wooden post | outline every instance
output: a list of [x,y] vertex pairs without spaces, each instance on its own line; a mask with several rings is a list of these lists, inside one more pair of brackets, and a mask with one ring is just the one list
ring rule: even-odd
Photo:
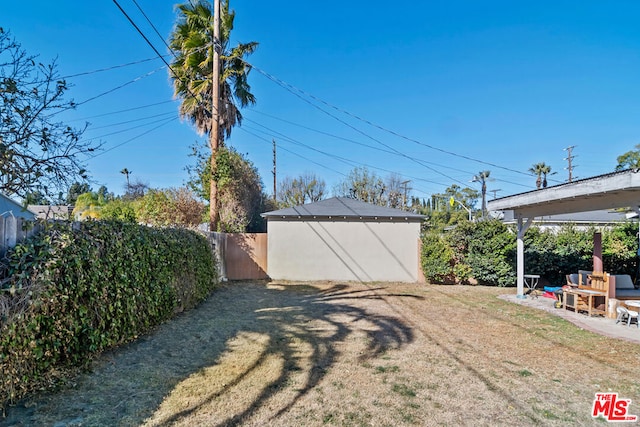
[[599,232],[595,232],[594,235],[593,263],[593,272],[603,272],[602,249],[602,234]]

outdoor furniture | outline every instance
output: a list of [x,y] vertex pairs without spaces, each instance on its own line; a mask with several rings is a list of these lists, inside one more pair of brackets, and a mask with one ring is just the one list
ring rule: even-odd
[[538,297],[538,293],[536,292],[536,288],[538,284],[540,276],[538,275],[526,274],[522,277],[524,277],[524,282],[528,289],[529,290],[525,293],[529,295],[530,295],[531,298],[536,298]]
[[[586,311],[588,316],[597,315],[606,315],[606,309],[608,305],[608,296],[609,274],[602,272],[595,272],[585,275],[587,280],[583,280],[583,274],[580,275],[578,288],[565,289],[563,295],[563,305],[565,309],[572,309],[577,313],[581,311]],[[604,307],[604,309],[597,308],[600,306]]]
[[635,312],[640,313],[640,300],[625,300],[624,302],[623,300],[623,304],[629,311],[630,312]]
[[617,314],[617,318],[615,324],[626,320],[628,327],[630,324],[632,318],[635,318],[637,327],[640,328],[640,324],[638,321],[639,312],[637,311],[630,310],[623,306],[619,306],[616,308]]
[[579,274],[575,273],[571,274],[566,275],[566,281],[568,286],[574,287],[578,287],[579,285]]
[[625,275],[614,275],[615,291],[615,298],[620,300],[627,299],[640,299],[640,289],[636,289],[634,285],[633,281],[630,275],[623,274]]

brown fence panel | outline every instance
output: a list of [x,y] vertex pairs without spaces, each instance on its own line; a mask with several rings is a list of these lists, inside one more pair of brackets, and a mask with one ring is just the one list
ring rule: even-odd
[[268,278],[267,273],[267,233],[231,233],[226,235],[224,255],[226,271],[226,275],[229,280],[251,280],[264,279]]

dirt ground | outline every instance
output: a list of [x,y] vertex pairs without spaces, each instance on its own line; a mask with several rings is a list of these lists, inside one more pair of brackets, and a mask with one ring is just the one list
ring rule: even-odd
[[621,398],[632,400],[628,413],[640,415],[640,344],[588,332],[549,312],[515,304],[497,297],[514,289],[406,284],[287,283],[237,282],[223,285],[196,309],[183,314],[136,342],[103,355],[94,364],[92,371],[81,375],[59,392],[37,396],[8,409],[6,418],[0,420],[0,426],[193,426],[290,426],[505,425],[606,425],[605,421],[591,417],[595,392],[617,392]]

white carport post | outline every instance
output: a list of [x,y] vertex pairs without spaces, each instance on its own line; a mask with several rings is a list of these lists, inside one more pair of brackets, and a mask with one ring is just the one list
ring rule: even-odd
[[517,298],[523,299],[527,297],[524,294],[524,235],[532,222],[533,218],[527,218],[526,222],[523,222],[522,216],[518,214],[517,219]]

